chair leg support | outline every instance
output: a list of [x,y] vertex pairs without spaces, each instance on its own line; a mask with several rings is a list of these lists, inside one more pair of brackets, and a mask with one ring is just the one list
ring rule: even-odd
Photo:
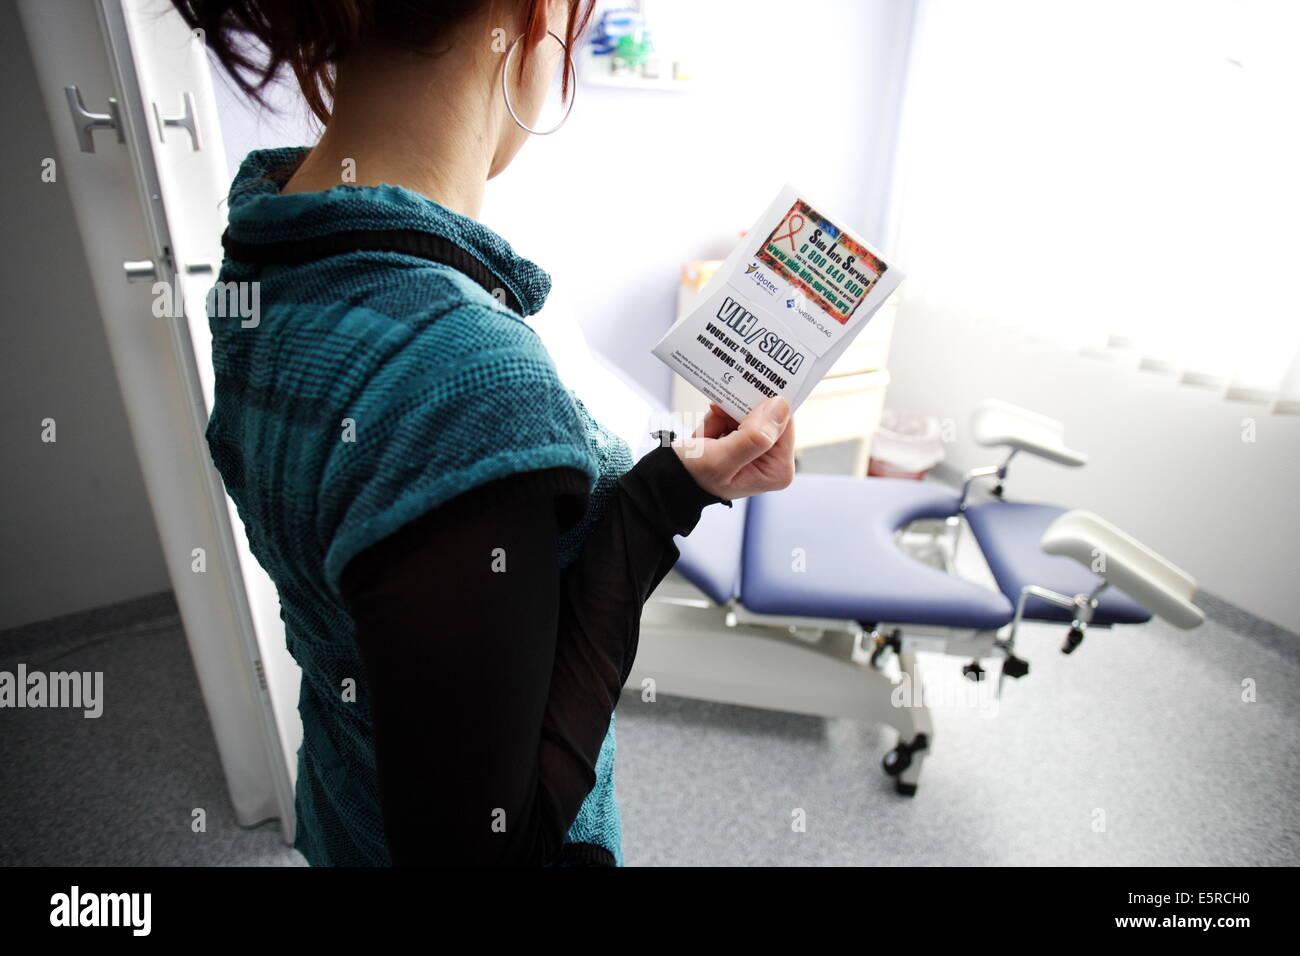
[[[898,745],[883,757],[882,766],[887,775],[894,777],[896,791],[901,795],[912,796],[917,792],[922,766],[933,745],[934,731],[930,713],[924,702],[924,690],[916,653],[909,651],[900,655],[901,683],[906,682],[909,693],[905,695],[895,695],[894,704],[909,707],[910,721],[895,723],[900,729]],[[910,735],[900,728],[909,724],[911,731]]]

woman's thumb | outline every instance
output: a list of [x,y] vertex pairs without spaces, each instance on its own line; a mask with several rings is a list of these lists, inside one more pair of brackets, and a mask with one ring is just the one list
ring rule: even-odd
[[773,445],[779,440],[790,414],[790,408],[786,399],[779,395],[767,400],[754,411],[760,415],[760,427]]
[[726,464],[733,473],[770,450],[780,438],[790,415],[790,406],[782,396],[776,396],[767,400],[752,410],[732,433],[720,440],[726,452]]

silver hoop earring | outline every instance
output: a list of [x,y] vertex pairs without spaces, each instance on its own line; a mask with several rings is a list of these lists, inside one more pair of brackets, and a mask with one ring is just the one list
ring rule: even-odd
[[551,128],[543,131],[531,128],[522,121],[514,109],[508,93],[507,82],[512,57],[518,43],[523,37],[523,33],[513,42],[507,52],[501,75],[501,88],[506,107],[515,123],[522,129],[531,134],[538,135],[549,135],[559,129],[567,120],[576,98],[576,72],[571,59],[567,56],[568,48],[562,39],[551,30],[547,33],[558,41],[565,52],[572,93],[562,118]]

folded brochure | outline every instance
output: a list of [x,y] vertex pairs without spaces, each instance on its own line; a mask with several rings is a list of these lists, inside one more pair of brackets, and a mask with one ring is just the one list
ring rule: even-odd
[[769,397],[781,394],[796,410],[901,281],[904,275],[871,246],[794,188],[786,185],[681,316],[653,349],[654,354],[738,421]]

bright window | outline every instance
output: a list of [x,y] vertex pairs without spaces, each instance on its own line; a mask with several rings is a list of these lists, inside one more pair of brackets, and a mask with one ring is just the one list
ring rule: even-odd
[[1300,3],[1161,0],[926,0],[920,11],[901,136],[898,259],[908,273],[903,306],[999,320],[1090,349],[1132,349],[1147,369],[1171,373],[1184,382],[1221,386],[1232,397],[1269,401],[1300,398],[1300,134]]

